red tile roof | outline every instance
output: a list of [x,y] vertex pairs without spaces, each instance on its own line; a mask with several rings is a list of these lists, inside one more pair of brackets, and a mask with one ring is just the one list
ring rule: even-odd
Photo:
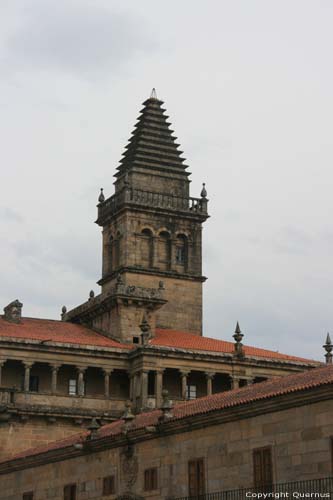
[[[163,346],[177,349],[184,349],[201,351],[205,351],[230,354],[234,352],[234,343],[222,340],[200,336],[186,332],[164,329],[157,329],[155,338],[151,340],[150,344],[156,346]],[[244,346],[245,355],[250,356],[273,359],[280,360],[294,361],[318,364],[318,361],[311,360],[299,357],[284,354],[264,349],[248,346]]]
[[[173,416],[171,420],[175,421],[194,416],[218,411],[222,412],[231,407],[237,407],[258,401],[317,388],[326,385],[333,385],[333,365],[324,365],[326,366],[313,369],[303,372],[282,377],[276,377],[264,382],[229,391],[226,391],[176,405],[173,410]],[[24,451],[0,463],[2,465],[18,459],[36,456],[50,451],[57,450],[83,442],[90,432],[86,431],[72,436],[63,440],[58,441],[36,448]],[[131,429],[143,429],[148,426],[152,426],[157,424],[162,413],[159,409],[137,415],[133,421]],[[110,437],[118,435],[122,432],[124,422],[122,419],[105,425],[98,430],[96,439]]]
[[80,325],[62,321],[44,319],[22,318],[22,322],[18,324],[9,322],[0,317],[0,341],[3,337],[7,338],[45,341],[47,340],[58,343],[67,344],[89,345],[93,346],[117,348],[127,349],[131,349],[132,345],[122,344],[95,332],[90,329]]

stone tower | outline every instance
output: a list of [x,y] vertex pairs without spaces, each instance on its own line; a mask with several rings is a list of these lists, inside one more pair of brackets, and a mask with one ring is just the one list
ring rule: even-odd
[[207,207],[207,194],[204,186],[200,198],[191,198],[189,191],[189,173],[179,150],[161,101],[153,90],[151,97],[145,101],[139,117],[115,175],[115,193],[106,200],[102,191],[99,199],[97,224],[103,228],[103,257],[102,276],[98,283],[102,288],[102,294],[64,315],[64,319],[88,324],[98,330],[122,341],[139,342],[140,328],[143,312],[147,313],[153,336],[156,327],[189,332],[202,336],[202,284],[206,278],[202,276],[202,223],[208,218]]
[[208,218],[206,191],[202,189],[201,198],[192,198],[189,194],[189,173],[179,150],[161,101],[157,99],[154,90],[151,97],[145,101],[139,117],[115,175],[115,194],[98,205],[98,215],[97,224],[103,227],[103,266],[102,277],[99,283],[102,287],[102,295],[114,286],[117,276],[121,275],[122,281],[129,285],[156,288],[160,285],[165,289],[164,297],[168,302],[159,309],[156,318],[156,327],[177,329],[202,335],[202,283],[205,279],[202,275],[202,223]]

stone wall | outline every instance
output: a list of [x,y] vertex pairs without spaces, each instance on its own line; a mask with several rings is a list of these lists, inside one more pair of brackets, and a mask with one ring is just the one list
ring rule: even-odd
[[[84,454],[78,457],[54,464],[49,464],[1,476],[1,486],[0,499],[19,500],[24,491],[35,491],[34,500],[48,499],[61,500],[63,496],[63,486],[68,483],[77,483],[77,500],[96,499],[104,498],[102,494],[102,478],[114,473],[116,481],[116,493],[120,494],[129,490],[151,500],[158,500],[172,496],[188,495],[188,461],[197,458],[204,458],[206,477],[206,492],[253,486],[253,450],[265,446],[271,446],[273,461],[273,482],[280,482],[328,477],[332,472],[331,439],[333,432],[333,400],[328,400],[264,414],[258,416],[226,422],[222,424],[148,440],[135,444],[133,457],[126,457],[123,449],[114,448],[98,453]],[[151,467],[158,467],[158,490],[151,492],[143,492],[144,470]],[[117,498],[112,495],[106,498]]]
[[72,419],[58,419],[54,422],[47,421],[46,417],[33,417],[24,421],[19,418],[13,419],[8,423],[0,423],[0,460],[6,459],[13,455],[27,449],[48,444],[53,441],[65,438],[69,436],[77,433],[81,430],[80,425],[75,424]]

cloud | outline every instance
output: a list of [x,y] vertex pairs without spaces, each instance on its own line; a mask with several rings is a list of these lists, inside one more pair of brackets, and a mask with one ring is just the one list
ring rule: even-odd
[[24,222],[24,218],[19,213],[12,209],[7,207],[1,207],[0,205],[0,220],[6,221],[7,222],[20,223],[20,224]]
[[29,2],[29,6],[20,10],[21,23],[7,40],[5,47],[5,58],[9,67],[20,69],[63,71],[78,76],[86,76],[103,72],[112,72],[122,65],[127,64],[139,55],[151,51],[156,44],[152,44],[151,30],[147,27],[146,22],[133,15],[114,8],[104,8],[96,3],[90,4],[83,2],[78,3],[71,0],[67,2],[52,2],[51,7],[49,2],[39,1]]

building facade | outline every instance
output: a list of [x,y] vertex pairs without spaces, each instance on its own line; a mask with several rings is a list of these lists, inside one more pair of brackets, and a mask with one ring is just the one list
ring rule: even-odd
[[75,433],[97,415],[101,423],[113,422],[123,414],[126,402],[130,399],[134,413],[162,406],[162,390],[167,389],[173,403],[226,391],[272,378],[315,368],[321,363],[245,345],[238,323],[232,341],[210,339],[202,334],[202,287],[205,280],[202,271],[202,227],[208,216],[208,202],[205,184],[198,198],[190,197],[189,174],[160,101],[154,92],[144,105],[115,176],[115,193],[106,200],[102,190],[99,197],[97,223],[102,229],[103,270],[99,282],[102,291],[97,295],[90,291],[87,301],[69,311],[63,306],[60,321],[29,318],[22,314],[22,303],[16,300],[7,305],[0,320],[0,456],[5,457],[38,444],[44,444]]
[[[120,499],[176,499],[245,488],[239,498],[249,498],[245,492],[276,491],[289,492],[291,499],[293,492],[324,494],[319,498],[328,498],[333,492],[333,480],[323,481],[332,475],[333,402],[333,369],[332,365],[277,379],[179,404],[173,408],[166,398],[162,409],[134,416],[128,410],[121,420],[99,427],[93,424],[89,431],[43,448],[20,454],[9,461],[0,463],[1,499],[18,500],[26,497],[30,500],[52,499],[57,500]],[[280,488],[275,485],[295,481],[299,484],[284,485]]]

